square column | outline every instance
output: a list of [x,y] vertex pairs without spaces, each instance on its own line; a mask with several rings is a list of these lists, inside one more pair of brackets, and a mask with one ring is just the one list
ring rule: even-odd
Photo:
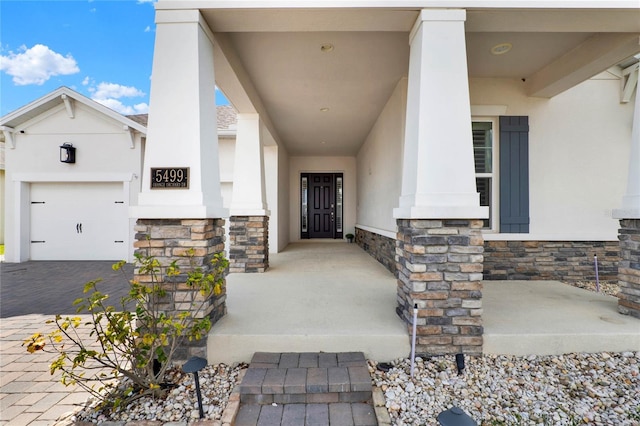
[[618,280],[620,287],[618,295],[618,309],[620,313],[640,318],[640,83],[636,86],[635,101],[635,107],[632,126],[628,176],[626,192],[622,200],[622,207],[613,211],[613,217],[620,220],[619,238],[620,244],[620,262],[618,268]]
[[230,248],[229,253],[230,273],[238,273],[265,272],[269,267],[268,236],[268,216],[230,216],[229,227]]
[[439,355],[462,353],[481,356],[483,342],[482,303],[483,239],[481,234],[482,220],[437,220],[405,219],[397,221],[398,233],[396,244],[396,254],[398,281],[398,315],[407,322],[411,333],[414,307],[418,306],[416,354]]
[[618,301],[618,311],[623,314],[630,315],[640,319],[640,219],[622,219],[620,223],[619,237],[621,253],[620,254],[620,262],[618,268],[618,282],[619,286]]
[[237,118],[237,131],[235,153],[233,191],[230,209],[230,241],[229,256],[231,272],[264,272],[269,268],[268,245],[268,233],[269,211],[267,210],[262,137],[263,127],[258,114],[240,113]]
[[[204,301],[197,290],[193,290],[187,283],[187,274],[191,267],[200,268],[205,275],[211,271],[211,261],[215,254],[224,252],[224,219],[203,219],[199,220],[183,219],[140,219],[136,226],[136,252],[144,256],[153,256],[164,269],[175,260],[180,268],[181,275],[168,277],[162,274],[160,283],[167,293],[159,308],[167,314],[176,316],[182,312],[188,312],[195,318],[209,317],[213,325],[226,314],[226,289],[223,285],[222,293]],[[192,356],[207,357],[207,335],[202,340],[186,341],[176,352],[174,358],[178,360],[187,360]],[[134,272],[135,279],[142,284],[151,282],[151,276],[141,274],[137,268]],[[203,309],[197,312],[194,309],[204,302]],[[189,256],[190,249],[194,255]]]
[[[224,251],[224,220],[218,219],[228,215],[223,206],[220,184],[213,45],[214,38],[199,10],[157,10],[156,15],[156,32],[151,86],[148,130],[138,205],[130,207],[130,216],[138,220],[135,246],[138,252],[154,257],[165,267],[175,260],[182,269],[181,276],[165,278],[166,299],[163,309],[172,313],[188,312],[194,316],[208,316],[213,324],[226,313],[225,293],[206,301],[204,313],[196,311],[201,296],[186,285],[186,274],[191,263],[187,254],[191,248],[194,254],[191,260],[207,274],[213,255]],[[206,337],[196,342],[185,342],[176,355],[177,359],[186,359],[191,355],[206,356]],[[149,278],[136,272],[136,278],[141,282],[148,282]]]
[[414,26],[410,36],[410,51],[404,148],[402,190],[398,208],[394,209],[394,218],[488,218],[488,207],[479,207],[479,196],[476,189],[471,124],[471,119],[464,23],[466,15],[465,10],[423,10]]
[[418,309],[417,332],[417,353],[429,355],[463,353],[477,355],[482,354],[482,284],[483,256],[482,219],[488,217],[488,208],[480,206],[475,180],[464,24],[467,13],[463,10],[421,10],[410,36],[410,54],[404,148],[402,191],[394,216],[397,220],[396,260],[398,279],[398,313],[411,327],[415,305]]
[[[226,217],[227,213],[223,206],[220,183],[213,46],[214,37],[198,10],[160,10],[155,14],[157,23],[151,87],[148,131],[142,175],[142,186],[137,206],[131,208],[132,216],[139,218],[215,218]],[[182,168],[180,183],[171,176],[165,186],[157,184],[157,169]]]

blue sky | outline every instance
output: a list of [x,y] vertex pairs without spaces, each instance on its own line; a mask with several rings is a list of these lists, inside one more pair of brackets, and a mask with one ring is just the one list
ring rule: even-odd
[[[154,18],[155,14],[153,0],[51,0],[47,1],[23,0],[0,0],[0,117],[15,110],[62,86],[66,86],[123,114],[148,113],[155,30]],[[217,104],[227,103],[223,97],[218,97]]]

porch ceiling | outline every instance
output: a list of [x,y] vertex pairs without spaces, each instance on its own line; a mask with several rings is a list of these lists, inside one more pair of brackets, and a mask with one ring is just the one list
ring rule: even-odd
[[[233,8],[224,2],[195,1],[192,6],[198,6],[216,38],[216,82],[239,112],[259,112],[276,142],[284,144],[291,155],[355,155],[399,80],[407,74],[409,58],[409,33],[419,13],[419,8],[323,8],[307,9]],[[640,52],[640,8],[587,10],[583,9],[488,9],[468,8],[466,20],[468,69],[470,78],[493,77],[523,79],[523,91],[530,96],[552,97]],[[504,55],[493,55],[490,48],[501,43],[511,43],[514,47]],[[158,8],[183,8],[186,2],[160,2]],[[320,47],[330,43],[334,49],[324,53]],[[217,4],[219,8],[206,8],[207,4]]]

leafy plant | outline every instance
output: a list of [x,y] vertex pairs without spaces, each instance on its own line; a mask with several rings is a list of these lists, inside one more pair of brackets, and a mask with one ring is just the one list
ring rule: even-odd
[[[120,310],[108,304],[109,296],[98,290],[99,280],[89,281],[84,288],[85,297],[74,300],[78,314],[85,312],[91,316],[85,323],[80,316],[68,317],[58,315],[47,323],[55,323],[57,329],[46,335],[37,332],[23,343],[29,352],[44,351],[48,340],[54,352],[60,354],[50,365],[51,374],[61,371],[64,385],[79,385],[101,401],[102,407],[118,407],[140,397],[148,395],[161,396],[165,391],[163,379],[177,349],[186,340],[199,340],[211,329],[211,322],[205,311],[211,298],[222,294],[228,265],[227,259],[221,254],[214,255],[209,271],[194,266],[193,251],[189,251],[190,269],[185,275],[181,272],[175,261],[164,268],[154,257],[137,254],[135,264],[139,275],[145,282],[131,280],[128,294],[120,300]],[[188,311],[170,310],[170,297],[166,290],[178,284],[186,282],[186,294],[191,300]],[[113,270],[122,270],[125,261],[113,264]],[[126,308],[132,305],[136,306],[133,312]]]
[[629,411],[628,416],[631,420],[639,421],[640,423],[640,405],[638,405],[637,407],[636,405],[635,411]]

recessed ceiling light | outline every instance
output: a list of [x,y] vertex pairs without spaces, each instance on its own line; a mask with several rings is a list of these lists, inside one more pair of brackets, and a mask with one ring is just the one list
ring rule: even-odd
[[320,108],[320,111],[323,112],[328,112],[329,110],[329,108],[328,107],[327,107]]
[[491,53],[494,55],[500,55],[504,54],[508,52],[512,49],[512,44],[510,43],[501,43],[496,45],[491,48]]
[[326,44],[322,44],[320,49],[321,49],[322,52],[331,52],[334,48],[334,46],[333,45],[329,43],[324,43]]

